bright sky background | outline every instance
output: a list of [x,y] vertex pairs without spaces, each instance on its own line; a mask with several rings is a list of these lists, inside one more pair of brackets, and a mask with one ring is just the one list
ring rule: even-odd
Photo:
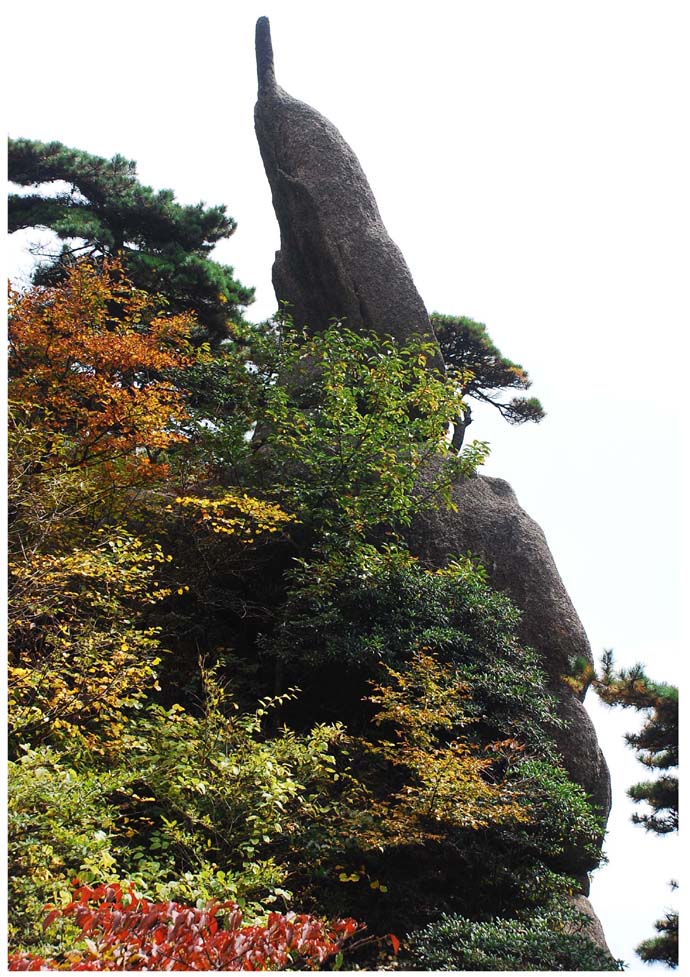
[[[543,527],[568,590],[590,636],[595,656],[611,646],[621,666],[643,660],[653,678],[679,683],[681,671],[681,440],[687,439],[685,417],[689,191],[687,9],[682,2],[501,0],[410,3],[249,0],[218,2],[37,0],[11,6],[4,54],[10,93],[7,115],[10,135],[64,143],[106,157],[119,153],[136,161],[142,183],[173,189],[181,202],[224,203],[240,227],[215,253],[258,292],[249,316],[259,321],[276,309],[269,272],[280,239],[253,130],[255,87],[253,32],[257,16],[270,15],[279,84],[332,119],[361,159],[391,236],[402,249],[429,310],[467,315],[484,322],[503,353],[526,366],[549,416],[541,425],[515,429],[477,409],[470,435],[491,441],[494,452],[485,472],[510,480],[522,505]],[[653,932],[653,923],[674,901],[666,882],[680,875],[678,839],[650,837],[630,823],[625,788],[646,774],[621,741],[637,717],[589,703],[613,776],[614,804],[607,847],[611,863],[595,875],[591,896],[613,951],[636,972],[644,969],[631,948]],[[20,244],[11,244],[10,272],[18,272]]]

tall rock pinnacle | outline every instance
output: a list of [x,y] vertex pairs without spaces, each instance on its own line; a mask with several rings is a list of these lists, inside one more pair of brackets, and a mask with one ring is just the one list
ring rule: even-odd
[[415,337],[434,338],[429,317],[404,258],[386,230],[364,172],[355,155],[333,124],[311,107],[291,97],[276,84],[269,21],[262,16],[256,26],[258,99],[255,110],[256,132],[280,228],[281,244],[273,268],[273,283],[278,301],[285,302],[297,325],[305,325],[314,331],[324,328],[332,318],[343,319],[350,328],[374,330],[402,341]]
[[[428,315],[403,256],[385,229],[369,184],[355,155],[332,124],[312,108],[288,95],[276,83],[268,19],[259,19],[256,32],[258,98],[255,110],[256,131],[281,233],[281,246],[274,263],[273,280],[278,300],[288,303],[296,323],[319,331],[334,317],[345,319],[348,326],[390,334],[400,341],[433,335]],[[439,568],[469,549],[486,567],[493,587],[508,594],[522,613],[520,639],[540,652],[551,691],[556,695],[563,728],[553,733],[572,781],[581,785],[606,821],[611,803],[609,773],[592,724],[580,699],[563,679],[573,660],[592,661],[588,639],[561,579],[541,529],[521,508],[508,482],[476,475],[459,483],[454,490],[455,510],[433,507],[419,514],[407,533],[410,550],[426,567]],[[563,854],[563,866],[579,881],[583,894],[588,892],[587,872],[597,860],[573,846]],[[575,903],[592,917],[592,938],[605,947],[603,932],[584,894]]]
[[256,53],[259,97],[275,92],[277,86],[275,76],[274,63],[269,21],[267,17],[262,17],[257,21],[256,30]]

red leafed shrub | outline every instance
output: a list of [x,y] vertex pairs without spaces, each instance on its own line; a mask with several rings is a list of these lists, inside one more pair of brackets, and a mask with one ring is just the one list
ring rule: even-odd
[[53,909],[45,919],[44,929],[60,916],[72,917],[80,927],[86,948],[67,952],[59,958],[42,958],[27,954],[14,954],[9,961],[9,970],[75,970],[205,971],[317,969],[328,959],[338,953],[353,934],[365,928],[350,918],[326,923],[307,915],[270,913],[265,925],[243,925],[241,911],[234,902],[211,903],[203,910],[171,902],[155,904],[137,896],[131,887],[125,898],[119,884],[92,886],[83,885],[75,891],[76,899],[63,909]]

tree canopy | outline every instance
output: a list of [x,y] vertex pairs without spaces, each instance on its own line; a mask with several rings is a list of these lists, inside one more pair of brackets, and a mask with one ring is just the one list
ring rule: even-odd
[[[501,391],[514,389],[525,390],[531,386],[531,381],[523,367],[504,357],[489,336],[485,325],[469,318],[432,313],[431,320],[446,366],[452,368],[457,379],[462,396],[492,404],[510,424],[521,424],[528,421],[539,422],[546,415],[538,398],[515,397],[508,401],[500,400]],[[454,445],[459,449],[462,445],[466,428],[471,422],[471,411],[465,402],[463,413],[455,419]]]
[[194,312],[201,336],[215,342],[225,337],[230,323],[242,317],[242,309],[253,301],[253,290],[242,285],[234,276],[233,268],[214,261],[210,255],[215,245],[233,234],[236,224],[222,205],[209,207],[202,203],[189,206],[178,204],[171,189],[156,191],[139,183],[135,163],[117,155],[108,160],[56,142],[45,143],[23,139],[9,139],[8,174],[10,181],[35,192],[9,194],[8,223],[10,232],[35,227],[52,229],[64,243],[61,251],[37,266],[33,280],[38,284],[55,283],[76,255],[88,255],[95,259],[118,256],[124,259],[128,275],[137,287],[166,296],[171,312]]

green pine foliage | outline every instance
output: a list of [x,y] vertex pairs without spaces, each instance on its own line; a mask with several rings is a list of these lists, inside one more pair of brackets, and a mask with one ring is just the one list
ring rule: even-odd
[[[173,313],[192,311],[198,319],[199,336],[216,342],[225,337],[232,322],[242,317],[242,309],[253,300],[253,292],[235,279],[233,268],[216,263],[210,256],[214,246],[234,233],[236,225],[223,206],[207,207],[202,203],[186,207],[176,202],[172,190],[156,191],[139,183],[135,163],[118,155],[109,160],[57,143],[45,143],[24,139],[9,139],[8,174],[10,181],[35,192],[9,194],[8,225],[10,232],[31,227],[51,228],[64,243],[61,252],[38,266],[34,276],[35,284],[49,284],[59,280],[64,266],[82,254],[97,260],[107,256],[123,256],[128,274],[136,286],[151,293],[163,293]],[[46,185],[56,185],[58,191],[49,197],[43,190]]]
[[673,969],[677,968],[679,956],[678,935],[679,918],[678,913],[670,912],[654,924],[659,936],[645,940],[638,946],[636,951],[643,961],[649,963],[659,962]]
[[627,793],[636,802],[647,802],[652,812],[634,816],[633,820],[653,832],[663,835],[678,829],[678,778],[670,770],[677,768],[679,760],[679,735],[678,690],[675,686],[650,680],[641,665],[616,672],[611,652],[605,652],[602,661],[602,675],[595,687],[600,698],[609,705],[635,709],[643,712],[646,718],[639,733],[626,734],[626,743],[637,752],[639,761],[652,771],[662,771],[661,777],[634,785]]
[[[639,761],[652,771],[661,771],[657,777],[637,783],[628,789],[628,796],[636,803],[647,804],[648,812],[633,815],[632,820],[649,831],[662,835],[677,831],[679,822],[679,788],[677,775],[671,772],[679,766],[679,716],[678,689],[673,685],[655,682],[647,676],[642,665],[638,664],[628,669],[616,670],[612,651],[606,651],[602,657],[601,674],[594,684],[597,694],[608,705],[634,709],[643,713],[645,719],[639,732],[625,735],[626,743],[637,752]],[[671,912],[654,924],[659,936],[643,941],[635,951],[646,962],[660,961],[671,967],[678,966],[678,914]]]
[[[504,357],[489,336],[486,326],[467,317],[459,317],[434,313],[431,320],[446,366],[451,369],[463,396],[493,405],[505,420],[514,425],[541,421],[545,414],[539,399],[517,396],[508,401],[500,400],[503,390],[527,390],[531,385],[531,380],[523,367]],[[463,412],[455,418],[454,444],[459,449],[462,445],[466,428],[471,422],[471,410],[465,402]]]

